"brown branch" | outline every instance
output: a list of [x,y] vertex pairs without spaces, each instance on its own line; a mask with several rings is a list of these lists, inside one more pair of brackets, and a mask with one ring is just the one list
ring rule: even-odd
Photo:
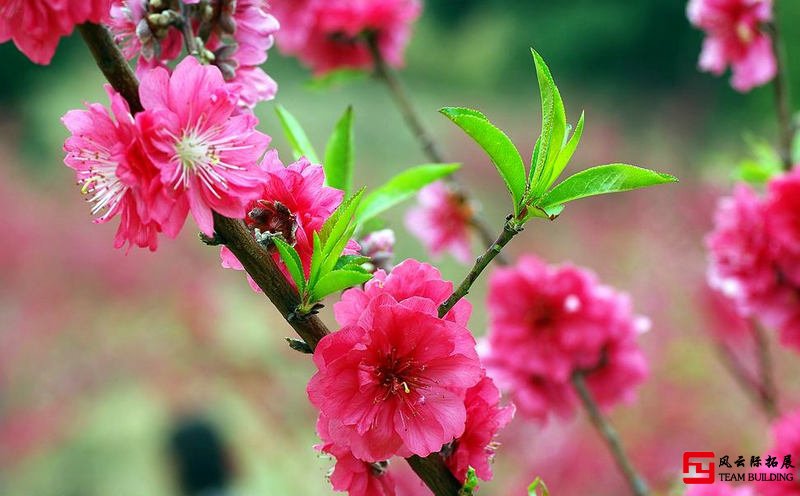
[[771,36],[773,50],[776,61],[776,75],[773,82],[775,97],[776,115],[778,120],[779,136],[779,152],[785,171],[791,170],[793,165],[792,154],[794,131],[791,112],[791,99],[789,91],[789,78],[785,50],[781,38],[778,22],[778,1],[775,0],[773,6],[773,20],[768,26]]
[[777,395],[777,388],[774,380],[772,360],[767,336],[760,324],[754,320],[751,323],[755,339],[759,378],[759,386],[757,390],[760,402],[768,418],[773,419],[778,416]]
[[[223,242],[234,254],[248,273],[296,332],[313,349],[322,338],[330,332],[318,317],[313,315],[296,319],[294,312],[300,300],[296,291],[285,278],[267,251],[259,245],[239,220],[229,219],[214,212],[215,242]],[[79,30],[95,59],[98,66],[111,84],[128,102],[133,113],[143,110],[138,93],[138,81],[106,28],[100,25],[88,23],[79,26]],[[444,464],[440,456],[435,453],[426,458],[414,457],[408,460],[415,472],[437,496],[457,496],[461,486]]]
[[594,427],[602,437],[610,451],[618,467],[624,476],[635,496],[649,496],[649,491],[645,482],[633,466],[624,449],[615,429],[601,413],[586,383],[583,373],[577,371],[572,378],[572,383]]
[[[387,64],[381,53],[375,35],[369,35],[366,40],[374,62],[374,73],[375,77],[385,83],[397,107],[428,160],[438,163],[445,162],[444,158],[430,134],[423,124],[407,92],[396,75]],[[493,242],[490,229],[477,214],[473,213],[470,224],[485,246],[490,247]],[[468,202],[470,197],[458,182],[455,177],[451,175],[444,179],[450,186]],[[508,265],[508,260],[500,253],[497,257],[497,261],[503,265]]]

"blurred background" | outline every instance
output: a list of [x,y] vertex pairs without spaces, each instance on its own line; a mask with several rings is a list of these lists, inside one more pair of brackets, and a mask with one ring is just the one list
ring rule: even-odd
[[[190,227],[174,243],[164,239],[157,253],[113,250],[115,223],[93,226],[70,170],[63,166],[61,148],[66,133],[58,118],[85,101],[106,102],[100,74],[79,38],[64,39],[51,67],[34,66],[9,43],[0,45],[0,207],[4,213],[0,235],[0,495],[9,496],[177,495],[191,489],[192,478],[176,454],[206,450],[222,470],[200,472],[242,495],[331,494],[325,475],[332,462],[313,451],[315,414],[304,393],[314,365],[283,341],[291,332],[275,310],[249,288],[242,273],[220,269],[217,250],[202,245]],[[616,408],[610,415],[639,466],[663,495],[678,490],[682,452],[696,449],[743,455],[762,453],[769,444],[766,419],[741,391],[719,361],[711,337],[736,326],[704,290],[705,257],[703,243],[717,197],[730,189],[732,169],[749,154],[747,135],[774,141],[775,129],[771,87],[736,94],[726,81],[695,70],[703,34],[688,26],[683,0],[576,0],[568,3],[537,0],[429,0],[407,54],[407,68],[402,74],[419,111],[450,160],[463,162],[460,179],[471,188],[490,224],[500,226],[508,208],[503,185],[480,151],[435,111],[444,105],[477,107],[508,132],[527,156],[539,131],[539,100],[529,45],[544,55],[559,85],[572,123],[586,109],[586,129],[573,168],[623,161],[674,173],[682,183],[641,192],[578,202],[556,221],[532,223],[509,247],[509,256],[532,252],[553,263],[568,261],[594,269],[605,282],[632,294],[638,312],[651,318],[652,330],[641,339],[653,369],[635,404]],[[383,87],[368,77],[320,89],[305,70],[273,49],[265,69],[281,85],[277,100],[299,117],[319,149],[342,110],[352,103],[356,112],[357,182],[375,186],[405,167],[426,162]],[[535,476],[543,476],[554,495],[619,495],[627,491],[598,437],[581,414],[572,419],[553,419],[543,427],[518,418],[502,434],[494,481],[482,485],[484,494],[519,495]],[[783,407],[792,406],[800,396],[796,359],[771,337]],[[781,4],[791,74],[800,76],[798,3]],[[402,219],[407,203],[386,217],[398,234],[397,257],[427,259],[418,242],[404,230]],[[290,156],[274,115],[273,102],[258,107],[261,126],[287,161]],[[476,308],[470,327],[478,335],[485,333],[485,276],[470,296]],[[437,263],[447,278],[460,280],[466,269],[447,256]]]

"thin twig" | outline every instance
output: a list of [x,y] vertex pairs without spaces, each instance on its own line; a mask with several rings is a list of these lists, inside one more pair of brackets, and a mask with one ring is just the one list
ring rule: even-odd
[[[245,269],[300,337],[313,349],[322,338],[330,332],[321,320],[314,315],[298,319],[292,317],[300,301],[298,294],[283,275],[269,253],[259,244],[239,220],[227,218],[214,212],[214,227],[219,237],[243,265]],[[87,22],[78,28],[94,56],[98,66],[112,85],[128,102],[134,113],[143,110],[138,95],[138,81],[105,27]],[[409,462],[416,473],[437,496],[457,496],[461,486],[443,463],[437,453],[425,458],[412,457]]]
[[585,381],[583,373],[577,371],[572,378],[572,383],[593,425],[604,440],[615,461],[628,483],[634,496],[647,496],[649,492],[646,483],[633,466],[624,449],[616,431],[607,419],[601,413]]
[[768,417],[772,419],[776,418],[778,414],[777,388],[774,380],[773,367],[768,338],[761,325],[756,321],[752,319],[751,324],[756,344],[756,348],[759,378],[759,382],[758,395],[760,399],[760,403]]
[[[423,124],[407,92],[399,79],[386,62],[381,53],[375,35],[368,35],[366,41],[370,49],[374,63],[374,73],[375,77],[385,83],[396,105],[427,158],[433,162],[440,163],[445,162],[444,158],[435,142]],[[490,246],[492,242],[491,231],[487,225],[473,212],[470,224],[485,246]],[[469,197],[463,187],[456,180],[452,175],[444,179],[452,188],[469,203]],[[505,266],[508,262],[503,255],[499,255],[497,261]]]
[[785,51],[781,38],[778,22],[778,0],[774,0],[773,7],[773,20],[768,27],[771,33],[772,45],[776,63],[776,74],[773,84],[775,95],[776,112],[779,130],[779,152],[785,171],[791,170],[793,164],[792,149],[794,134],[794,126],[792,121],[791,102],[788,70]]
[[461,283],[448,299],[439,306],[438,311],[439,317],[444,317],[453,307],[458,301],[469,293],[471,286],[492,260],[496,258],[511,239],[515,236],[522,230],[510,216],[504,225],[503,230],[496,241],[491,244],[484,254],[478,258],[472,268]]

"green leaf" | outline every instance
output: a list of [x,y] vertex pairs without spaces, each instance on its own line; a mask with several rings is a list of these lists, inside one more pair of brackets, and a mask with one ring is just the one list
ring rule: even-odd
[[677,177],[630,165],[617,163],[592,167],[567,178],[542,197],[535,205],[542,209],[552,208],[570,201],[601,194],[620,192],[665,183],[677,182]]
[[313,232],[313,248],[308,282],[306,287],[313,287],[319,277],[324,257],[323,252],[323,245],[318,232]]
[[540,194],[547,186],[541,187],[542,180],[550,177],[552,169],[563,144],[567,126],[565,108],[559,91],[547,65],[538,52],[531,48],[532,54],[536,68],[542,106],[542,133],[543,141],[538,159],[539,164],[532,163],[531,187]]
[[752,160],[743,160],[733,172],[733,179],[737,181],[741,181],[756,185],[766,183],[774,176],[781,173],[781,167],[777,168]]
[[302,263],[298,253],[294,248],[279,237],[273,237],[272,240],[278,250],[282,260],[286,266],[300,293],[304,291],[306,282],[305,279]]
[[540,477],[538,477],[528,486],[528,496],[549,496],[549,492],[547,487]]
[[371,261],[370,257],[359,255],[342,255],[336,262],[334,269],[335,270],[341,269],[347,267],[359,267],[363,264],[367,263]]
[[479,481],[474,468],[470,466],[467,471],[463,485],[459,491],[458,496],[474,496]]
[[303,155],[310,161],[314,163],[319,163],[318,157],[305,132],[295,117],[284,107],[280,105],[276,105],[275,109],[284,132],[288,141],[293,151],[294,158],[298,159]]
[[336,125],[333,132],[328,141],[325,152],[324,167],[326,182],[328,186],[348,192],[350,188],[354,158],[354,149],[352,128],[353,124],[353,109],[349,106]]
[[364,187],[359,192],[345,199],[326,221],[320,231],[320,238],[323,243],[323,246],[327,244],[329,238],[334,235],[339,236],[346,228],[350,221],[359,203],[364,192]]
[[544,208],[533,205],[527,206],[527,213],[523,220],[524,223],[535,217],[544,219],[553,220],[559,216],[564,209],[564,204]]
[[356,221],[360,224],[374,217],[405,200],[410,198],[425,186],[451,174],[459,168],[460,164],[426,164],[407,169],[395,176],[378,188],[366,195],[356,213]]
[[549,175],[548,162],[548,158],[551,153],[551,141],[553,130],[553,113],[554,109],[552,92],[548,92],[543,98],[542,103],[542,130],[535,147],[528,179],[529,184],[528,189],[529,193],[534,197],[538,196],[544,191],[542,178]]
[[304,86],[308,89],[314,91],[326,91],[342,85],[366,78],[368,74],[367,71],[355,69],[341,69],[328,72],[322,76],[311,78]]
[[331,244],[327,244],[323,249],[324,256],[325,256],[322,267],[322,276],[333,270],[340,256],[354,234],[357,227],[357,224],[351,222],[346,227],[345,231],[337,239],[335,243],[332,242],[333,238],[328,238]]
[[369,273],[345,270],[335,270],[326,274],[317,282],[312,290],[312,297],[314,301],[320,301],[326,296],[334,293],[369,281],[373,277]]
[[566,167],[573,155],[581,139],[584,127],[584,113],[582,112],[574,132],[567,142],[562,148],[552,168],[551,168],[549,177],[543,181],[543,187],[541,192],[546,191],[557,179]]
[[508,136],[501,130],[495,126],[479,112],[471,109],[451,107],[445,107],[439,111],[462,129],[486,152],[498,170],[512,196],[515,215],[519,213],[526,190],[526,176],[525,167],[518,150]]

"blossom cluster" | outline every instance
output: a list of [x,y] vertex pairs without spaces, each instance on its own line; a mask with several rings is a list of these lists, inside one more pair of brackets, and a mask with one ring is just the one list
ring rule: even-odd
[[[276,152],[270,149],[261,162],[261,168],[265,176],[262,188],[256,198],[248,203],[245,224],[256,235],[279,235],[296,250],[300,257],[306,277],[309,275],[313,250],[313,234],[321,229],[324,223],[342,201],[343,191],[323,185],[325,178],[322,166],[310,163],[307,159],[303,158],[292,164],[285,166],[281,163]],[[222,267],[238,270],[245,269],[228,248],[223,246],[221,250]],[[289,280],[292,280],[284,264],[280,263],[280,254],[274,249],[273,257]],[[345,250],[345,254],[355,254],[360,247],[352,240]],[[248,274],[249,285],[256,291],[260,290]]]
[[351,495],[394,495],[394,481],[387,463],[392,457],[425,456],[441,452],[454,475],[463,480],[469,466],[474,467],[481,478],[491,479],[489,460],[494,450],[493,437],[510,420],[514,411],[512,406],[499,407],[499,392],[482,368],[476,352],[474,339],[466,327],[472,306],[462,298],[443,319],[438,317],[438,306],[452,293],[453,283],[442,280],[440,273],[432,266],[409,259],[400,263],[389,275],[379,269],[365,287],[347,290],[333,309],[341,329],[323,338],[314,352],[314,361],[318,369],[308,385],[308,397],[319,410],[318,433],[323,442],[318,448],[338,459],[331,479],[334,489],[349,491]]
[[772,0],[690,0],[687,9],[688,18],[692,24],[705,31],[707,36],[704,41],[699,63],[701,69],[720,76],[729,64],[732,69],[731,85],[737,90],[744,92],[768,82],[776,76],[777,65],[770,35],[764,30],[764,24],[772,20]]
[[800,349],[800,306],[797,301],[800,284],[800,172],[791,172],[775,177],[768,183],[766,196],[760,197],[747,185],[738,185],[731,196],[720,200],[715,216],[715,227],[706,240],[710,258],[708,278],[710,285],[732,299],[741,315],[759,318],[762,323],[778,330],[782,344]]
[[100,104],[89,104],[86,110],[71,110],[61,119],[72,135],[65,141],[65,163],[75,171],[78,182],[92,207],[96,222],[103,223],[119,214],[121,218],[114,246],[134,245],[155,250],[160,232],[174,238],[181,229],[190,211],[202,232],[210,236],[214,233],[212,212],[235,218],[245,218],[251,202],[259,198],[267,181],[262,159],[270,141],[270,137],[254,129],[258,121],[252,114],[240,111],[237,102],[239,98],[238,86],[226,83],[218,67],[202,64],[190,57],[183,60],[171,75],[165,68],[156,68],[147,72],[142,79],[139,93],[144,110],[134,117],[124,99],[110,88],[111,112]]
[[239,84],[239,104],[245,107],[252,107],[260,101],[273,99],[278,86],[260,67],[267,59],[267,52],[274,42],[274,35],[279,29],[278,21],[269,13],[267,0],[114,0],[111,10],[110,26],[117,42],[128,59],[138,57],[137,70],[140,74],[154,67],[163,67],[180,56],[184,44],[202,60],[218,67],[226,81]]
[[515,266],[496,269],[490,278],[488,304],[490,316],[490,327],[482,353],[489,374],[510,391],[513,399],[522,414],[544,420],[552,413],[567,415],[574,411],[577,399],[571,381],[575,373],[583,373],[587,385],[599,406],[606,409],[618,402],[632,400],[635,386],[642,382],[647,372],[646,360],[636,341],[637,335],[647,329],[648,321],[633,314],[629,298],[598,282],[593,273],[570,265],[550,266],[532,256],[523,256]]
[[339,69],[365,69],[373,67],[374,62],[368,38],[373,36],[375,46],[384,60],[391,66],[403,65],[403,53],[410,35],[411,25],[421,13],[421,2],[417,0],[273,0],[271,3],[276,16],[281,20],[281,30],[277,36],[278,46],[284,54],[295,56],[312,69],[317,76]]

